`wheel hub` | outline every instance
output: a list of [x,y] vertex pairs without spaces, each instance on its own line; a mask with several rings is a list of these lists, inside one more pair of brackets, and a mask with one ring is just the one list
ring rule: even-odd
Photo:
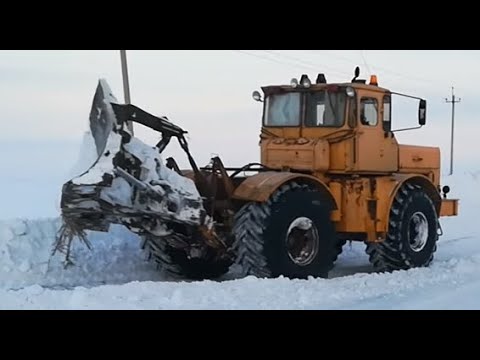
[[408,230],[409,244],[411,249],[415,252],[419,252],[423,250],[426,246],[429,235],[429,230],[428,221],[425,215],[420,212],[416,212],[411,218],[409,224]]
[[317,229],[312,221],[305,217],[301,217],[294,220],[289,227],[286,238],[288,253],[291,260],[296,264],[300,266],[306,266],[312,263],[318,253],[319,245],[319,238]]

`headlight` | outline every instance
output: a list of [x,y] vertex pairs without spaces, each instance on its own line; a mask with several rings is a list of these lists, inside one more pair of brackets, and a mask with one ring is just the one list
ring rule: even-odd
[[304,78],[301,85],[306,88],[310,88],[312,84],[309,78],[305,78],[305,80]]
[[310,88],[312,84],[310,79],[309,79],[308,75],[302,75],[300,82],[302,87],[309,88]]
[[346,89],[346,93],[348,97],[354,97],[355,95],[355,90],[351,87],[347,87]]
[[254,91],[252,95],[253,99],[258,102],[262,102],[262,98],[261,94],[257,91]]

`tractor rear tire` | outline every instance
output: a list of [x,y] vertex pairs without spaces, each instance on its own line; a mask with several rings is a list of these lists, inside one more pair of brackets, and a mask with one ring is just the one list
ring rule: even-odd
[[170,277],[177,279],[185,279],[197,281],[200,280],[215,280],[226,274],[229,270],[231,262],[226,260],[221,260],[214,258],[189,258],[185,251],[177,249],[169,246],[165,238],[157,238],[153,236],[148,236],[145,240],[144,248],[148,253],[149,259],[155,262],[159,270],[164,272]]
[[271,196],[266,203],[249,203],[242,207],[236,216],[233,231],[235,239],[233,249],[236,256],[236,264],[241,270],[241,277],[254,276],[260,278],[276,278],[282,276],[293,279],[305,279],[311,277],[327,278],[339,253],[334,225],[330,218],[330,206],[322,194],[309,186],[292,183],[283,186]]
[[343,252],[343,249],[346,244],[347,244],[347,240],[341,239],[337,239],[335,249],[336,253],[335,251],[334,263],[335,263]]
[[367,245],[367,253],[376,271],[381,272],[389,272],[429,266],[432,262],[437,248],[438,234],[438,218],[436,209],[432,200],[419,185],[406,184],[398,191],[390,212],[389,229],[385,241],[381,243],[371,243]]

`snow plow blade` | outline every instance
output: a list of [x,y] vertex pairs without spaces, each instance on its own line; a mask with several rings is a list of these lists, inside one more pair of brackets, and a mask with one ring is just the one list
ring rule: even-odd
[[[164,165],[158,150],[141,142],[130,134],[126,125],[127,119],[131,117],[136,118],[156,130],[165,132],[169,137],[176,135],[182,136],[186,132],[164,119],[156,118],[131,105],[118,105],[106,82],[100,81],[94,99],[90,115],[90,130],[95,142],[98,158],[94,164],[84,173],[65,184],[63,188],[61,206],[63,215],[69,218],[77,218],[86,229],[106,231],[109,223],[116,223],[132,225],[137,218],[150,215],[165,221],[175,221],[192,225],[202,225],[205,219],[201,198],[193,182],[169,169]],[[156,227],[152,223],[152,231]]]
[[[223,246],[214,233],[213,221],[206,214],[202,197],[197,189],[195,181],[182,175],[172,158],[167,161],[168,166],[162,162],[161,153],[169,143],[172,137],[176,137],[194,169],[198,170],[190,154],[184,136],[186,132],[166,119],[153,116],[135,106],[118,104],[105,80],[100,80],[94,98],[90,115],[90,132],[95,144],[97,159],[86,171],[64,184],[62,191],[61,208],[63,223],[55,247],[55,251],[60,251],[69,256],[70,243],[76,236],[88,243],[84,234],[87,230],[107,232],[111,224],[123,225],[144,239],[146,243],[154,244],[156,250],[167,245],[173,249],[192,248],[192,241],[214,248]],[[132,135],[127,126],[128,121],[136,122],[162,133],[162,140],[155,146],[147,145]],[[205,256],[205,251],[197,252],[198,256]]]

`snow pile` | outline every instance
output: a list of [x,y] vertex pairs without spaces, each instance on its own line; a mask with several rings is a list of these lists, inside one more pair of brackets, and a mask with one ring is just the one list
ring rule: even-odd
[[[105,230],[109,224],[121,224],[138,233],[147,231],[153,234],[166,233],[165,222],[173,220],[194,225],[209,225],[211,220],[205,217],[202,198],[193,181],[167,168],[157,147],[147,145],[132,135],[122,122],[126,120],[117,118],[114,107],[117,102],[105,80],[100,80],[94,98],[90,115],[90,133],[86,134],[82,148],[85,153],[85,159],[81,155],[75,170],[85,167],[83,171],[64,185],[62,197],[62,215],[68,225],[68,233],[79,233],[83,230],[100,229]],[[118,117],[123,112],[126,108],[119,108]],[[134,112],[129,117],[135,118],[139,115]]]
[[[115,155],[120,151],[121,145],[122,140],[120,135],[113,133],[108,137],[108,140],[105,151],[105,156],[101,156],[92,163],[90,163],[90,167],[87,172],[84,173],[80,176],[73,179],[72,182],[77,185],[92,185],[97,184],[103,181],[104,174],[108,174],[114,177],[114,171],[113,173],[114,166],[112,161]],[[91,156],[91,152],[87,152],[89,158]]]
[[[175,203],[177,209],[175,217],[181,220],[185,220],[200,219],[203,207],[195,208],[189,206],[194,203],[202,204],[201,196],[193,181],[169,169],[165,166],[157,148],[146,145],[137,138],[132,138],[129,143],[123,145],[126,152],[142,162],[142,172],[140,180],[146,183],[151,184],[153,189],[165,195],[169,201]],[[167,213],[171,211],[165,207],[166,202],[148,201],[148,209],[157,213]]]
[[77,161],[72,167],[68,173],[68,178],[64,180],[67,181],[82,174],[92,167],[98,159],[98,154],[95,146],[95,142],[91,132],[87,130],[83,136]]
[[[71,184],[78,192],[78,203],[72,202],[70,207],[82,214],[84,208],[88,211],[99,211],[100,207],[95,194],[96,186],[103,181],[104,174],[110,174],[114,178],[110,187],[100,186],[102,200],[130,209],[137,205],[137,210],[143,206],[156,214],[166,211],[167,202],[175,202],[177,219],[199,219],[201,208],[191,206],[195,201],[202,202],[194,182],[165,167],[157,149],[147,145],[134,137],[124,145],[118,131],[119,127],[111,103],[116,101],[106,81],[100,79],[92,106],[90,117],[90,131],[85,133],[77,162],[70,171]],[[72,251],[75,266],[65,269],[62,262],[64,258],[63,253],[51,258],[54,242],[61,223],[60,219],[36,220],[38,221],[21,220],[10,222],[0,222],[0,289],[17,289],[35,284],[47,287],[56,287],[94,286],[104,284],[121,284],[129,281],[162,280],[161,276],[153,264],[146,261],[146,255],[141,249],[141,240],[122,226],[113,225],[109,233],[88,233],[88,239],[93,247],[93,251],[88,250],[82,243],[74,240]],[[160,202],[151,200],[140,204],[131,184],[114,173],[113,158],[122,150],[135,164],[139,163],[140,180],[166,196],[164,201]],[[92,198],[88,198],[86,194],[91,194]]]
[[289,309],[474,309],[480,308],[480,279],[478,273],[480,266],[480,252],[475,255],[437,263],[429,269],[418,269],[387,274],[361,274],[328,280],[320,279],[312,279],[305,281],[293,281],[283,278],[272,280],[262,280],[250,277],[245,279],[222,282],[205,281],[196,283],[134,282],[120,286],[109,285],[88,289],[82,287],[71,290],[63,290],[53,291],[36,285],[17,291],[0,290],[0,309],[181,309],[212,309],[216,310],[229,309],[247,310],[252,309],[280,310]]
[[[112,161],[113,157],[120,149],[122,140],[117,131],[122,127],[117,123],[115,114],[111,103],[119,103],[113,94],[106,80],[100,79],[94,97],[90,114],[90,131],[85,134],[80,156],[74,176],[81,175],[72,181],[76,184],[92,185],[102,182],[104,173],[110,174],[113,177],[113,165]],[[93,137],[88,139],[88,134]]]
[[160,274],[151,263],[146,261],[146,255],[141,249],[141,242],[137,237],[122,227],[114,225],[109,233],[89,233],[89,239],[93,247],[92,252],[79,242],[74,242],[72,247],[75,265],[65,269],[63,264],[64,256],[60,254],[51,257],[52,248],[60,223],[59,218],[34,221],[19,220],[12,222],[0,222],[0,289],[17,289],[33,285],[46,287],[67,288],[78,286],[85,286],[89,287],[105,284],[120,284],[132,281],[161,280]]

